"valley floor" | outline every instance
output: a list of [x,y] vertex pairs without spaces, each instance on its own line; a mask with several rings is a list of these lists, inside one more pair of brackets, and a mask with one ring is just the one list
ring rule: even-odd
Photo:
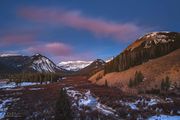
[[94,120],[98,119],[107,120],[118,120],[122,119],[133,120],[142,120],[146,119],[153,120],[157,119],[160,120],[166,119],[167,120],[180,120],[180,96],[173,97],[149,95],[130,96],[122,92],[118,89],[104,86],[99,86],[95,85],[88,81],[86,77],[80,76],[76,76],[72,77],[68,77],[65,79],[55,83],[45,84],[42,85],[38,84],[33,84],[30,86],[23,85],[19,87],[14,87],[8,86],[0,88],[0,119],[4,120],[8,119],[9,120],[54,120],[55,114],[55,109],[56,101],[59,95],[60,88],[66,89],[68,95],[71,101],[73,116],[75,120],[85,119],[86,120],[92,119]]

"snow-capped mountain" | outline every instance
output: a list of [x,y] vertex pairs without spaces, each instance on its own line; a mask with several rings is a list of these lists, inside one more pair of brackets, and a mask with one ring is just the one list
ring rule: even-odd
[[100,59],[98,59],[94,61],[80,61],[82,60],[74,61],[65,61],[61,62],[58,64],[56,65],[66,70],[71,71],[78,71],[88,66],[92,63],[95,62],[97,64],[101,63],[104,64],[112,60],[114,58],[112,57],[110,58],[109,58],[105,61],[104,61]]
[[46,57],[39,54],[37,54],[31,57],[32,61],[32,63],[30,67],[32,67],[35,71],[42,72],[55,72],[59,70],[63,70],[62,69],[54,64],[51,60]]
[[77,71],[86,67],[92,63],[94,61],[82,61],[78,60],[80,61],[67,61],[61,62],[56,66],[58,66],[66,70],[73,71]]
[[91,63],[91,64],[84,68],[78,71],[79,74],[88,75],[90,75],[96,73],[98,71],[102,70],[104,67],[106,63],[106,62],[101,59],[96,59],[96,60]]
[[37,55],[30,56],[14,55],[4,55],[0,57],[0,73],[16,73],[24,71],[25,72],[52,72],[50,73],[59,72],[63,72],[67,71],[55,65],[51,60],[44,56],[39,54],[35,54]]

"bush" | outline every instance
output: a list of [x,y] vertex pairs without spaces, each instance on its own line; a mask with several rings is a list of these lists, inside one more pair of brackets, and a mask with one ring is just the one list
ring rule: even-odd
[[156,89],[152,88],[151,90],[146,90],[146,93],[149,94],[160,94],[160,89]]

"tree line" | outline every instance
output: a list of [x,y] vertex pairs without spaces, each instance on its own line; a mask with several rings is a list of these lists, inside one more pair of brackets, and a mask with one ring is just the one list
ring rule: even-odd
[[0,75],[3,79],[4,78],[9,79],[9,82],[16,82],[17,84],[23,82],[38,82],[42,84],[44,82],[49,82],[47,81],[52,82],[56,82],[63,77],[62,74],[56,73],[27,73],[21,72],[23,73],[9,74]]

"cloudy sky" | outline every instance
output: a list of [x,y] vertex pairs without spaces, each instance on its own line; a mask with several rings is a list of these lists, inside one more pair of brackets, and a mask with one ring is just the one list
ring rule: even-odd
[[148,32],[157,31],[180,31],[180,0],[25,0],[0,0],[0,53],[16,53],[26,55],[32,55],[35,53],[40,53],[52,59],[56,64],[60,61],[73,60],[93,60],[98,58],[107,59],[118,54],[134,40]]

